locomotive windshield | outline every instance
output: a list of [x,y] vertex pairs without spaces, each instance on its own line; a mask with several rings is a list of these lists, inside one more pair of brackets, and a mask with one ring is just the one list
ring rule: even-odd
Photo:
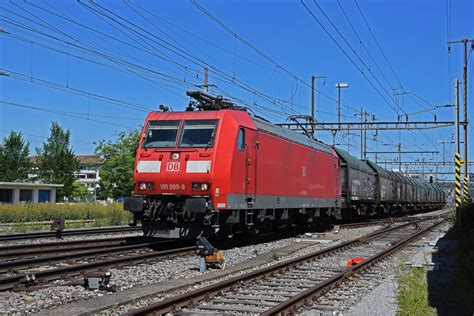
[[215,133],[216,126],[217,122],[216,120],[192,120],[188,121],[185,121],[182,133],[179,147],[211,147],[213,144]]
[[149,121],[148,127],[144,141],[143,146],[144,148],[151,147],[176,147],[176,140],[180,124],[180,121],[163,120],[165,121]]

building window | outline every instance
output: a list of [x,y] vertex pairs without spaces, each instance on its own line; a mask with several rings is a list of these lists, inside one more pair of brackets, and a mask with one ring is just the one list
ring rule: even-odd
[[38,202],[41,203],[49,203],[51,199],[51,190],[39,190],[38,195]]
[[30,189],[20,189],[20,194],[19,198],[20,202],[32,202],[33,198],[33,191]]
[[87,174],[87,179],[95,179],[96,178],[96,174]]
[[0,204],[9,203],[7,204],[13,203],[13,190],[11,189],[0,189]]

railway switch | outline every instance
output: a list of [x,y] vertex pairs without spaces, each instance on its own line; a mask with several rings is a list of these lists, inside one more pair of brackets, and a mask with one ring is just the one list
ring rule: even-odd
[[86,274],[85,275],[84,282],[84,286],[89,289],[94,290],[102,290],[111,292],[115,292],[116,290],[116,286],[112,284],[110,284],[111,274],[110,272],[91,272]]
[[200,272],[205,272],[208,267],[213,268],[217,268],[221,269],[225,267],[225,260],[224,253],[216,248],[204,237],[198,237],[196,243],[196,253],[199,257]]

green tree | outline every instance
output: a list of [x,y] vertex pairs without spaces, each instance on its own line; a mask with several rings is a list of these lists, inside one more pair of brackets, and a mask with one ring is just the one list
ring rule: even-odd
[[133,190],[133,171],[140,135],[139,130],[133,130],[128,133],[121,132],[115,142],[102,140],[97,146],[94,152],[106,160],[100,170],[100,176],[99,187],[97,194],[99,199],[105,199],[109,197],[116,198],[123,196],[130,196]]
[[62,184],[65,186],[57,190],[57,199],[59,200],[64,197],[68,197],[72,196],[73,186],[75,179],[75,174],[79,169],[79,163],[75,156],[73,149],[70,146],[70,130],[65,130],[57,123],[53,121],[50,131],[50,135],[45,143],[44,141],[42,148],[36,148],[39,165],[38,178],[47,183],[53,183]]
[[88,190],[86,186],[78,181],[74,181],[73,186],[73,191],[72,189],[71,197],[76,199],[79,201],[84,201],[92,197],[92,195],[90,191]]
[[25,140],[20,132],[11,131],[9,135],[4,138],[3,142],[0,146],[0,181],[12,182],[13,181],[23,181],[28,180],[28,176],[31,166],[29,158],[29,142]]

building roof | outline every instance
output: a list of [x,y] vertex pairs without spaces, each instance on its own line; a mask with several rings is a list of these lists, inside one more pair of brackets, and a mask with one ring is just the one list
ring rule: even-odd
[[79,162],[81,164],[87,164],[102,165],[105,161],[105,159],[95,155],[80,155],[76,156],[76,158]]
[[10,187],[19,187],[17,186],[24,187],[44,187],[55,188],[59,188],[65,186],[62,184],[52,184],[36,183],[16,182],[0,182],[0,186],[5,187],[5,186]]
[[[105,161],[105,159],[95,155],[77,155],[76,158],[79,162],[79,164],[83,165],[87,164],[98,165],[102,165]],[[37,156],[31,156],[30,159],[32,164],[37,164],[39,161],[39,157]]]

